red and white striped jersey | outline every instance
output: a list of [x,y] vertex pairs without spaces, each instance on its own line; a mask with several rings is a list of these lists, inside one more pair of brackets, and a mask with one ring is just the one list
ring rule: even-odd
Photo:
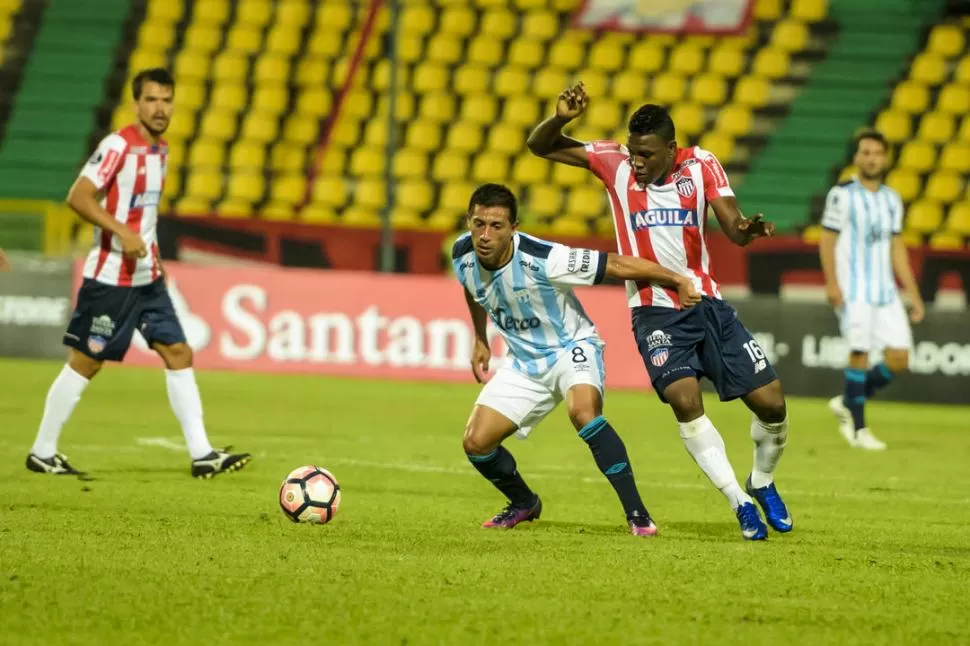
[[163,190],[168,150],[167,143],[160,139],[156,145],[144,139],[136,126],[132,125],[104,138],[79,175],[88,179],[106,195],[100,204],[117,220],[141,235],[149,252],[144,259],[128,259],[123,256],[120,238],[96,227],[94,243],[84,266],[84,277],[106,284],[120,286],[139,286],[152,283],[160,277],[156,228],[159,205]]
[[[734,195],[724,170],[714,155],[698,147],[678,149],[671,174],[662,185],[639,186],[633,175],[629,152],[625,146],[613,141],[596,141],[586,144],[590,168],[604,184],[609,194],[618,248],[620,254],[637,256],[653,261],[676,273],[691,277],[697,290],[704,295],[720,298],[718,287],[712,276],[711,264],[705,240],[707,204],[715,198]],[[645,282],[627,281],[628,306],[653,306],[681,309],[677,291]]]

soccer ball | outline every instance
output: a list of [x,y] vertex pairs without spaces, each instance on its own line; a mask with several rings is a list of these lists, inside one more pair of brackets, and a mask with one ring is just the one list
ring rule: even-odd
[[325,469],[311,465],[297,468],[290,473],[282,483],[279,493],[279,503],[284,514],[292,521],[316,524],[326,524],[337,514],[341,501],[340,486],[332,474]]

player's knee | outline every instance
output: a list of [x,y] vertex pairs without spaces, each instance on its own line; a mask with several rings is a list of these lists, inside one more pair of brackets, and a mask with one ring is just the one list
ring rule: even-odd
[[759,406],[757,413],[758,418],[764,422],[769,423],[776,424],[785,420],[787,416],[787,406],[783,397],[778,399],[765,402]]
[[587,405],[581,405],[579,406],[573,406],[569,408],[568,413],[570,420],[575,428],[578,430],[583,428],[601,414],[593,406]]
[[679,421],[689,421],[697,418],[704,414],[702,395],[698,386],[697,388],[680,388],[676,389],[670,388],[664,391],[663,396],[672,408],[676,416]]
[[175,344],[164,346],[159,346],[156,348],[170,370],[175,370],[184,369],[192,367],[193,363],[193,353],[191,347],[186,343],[175,343]]
[[887,351],[884,358],[884,362],[886,366],[892,373],[897,374],[904,372],[908,369],[908,352],[904,351]]
[[72,349],[69,355],[68,366],[76,373],[89,380],[93,378],[102,368],[103,362],[92,358],[76,350]]
[[466,428],[463,440],[463,449],[466,455],[486,455],[495,448],[480,434],[475,432],[475,429],[471,426]]

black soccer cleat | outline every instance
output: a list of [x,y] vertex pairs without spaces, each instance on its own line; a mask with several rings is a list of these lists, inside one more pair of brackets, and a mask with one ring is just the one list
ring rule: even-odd
[[251,461],[252,457],[250,453],[231,453],[232,446],[228,446],[223,450],[215,450],[203,458],[192,461],[191,473],[193,477],[200,479],[210,479],[221,473],[232,472],[242,469]]
[[83,472],[79,471],[72,467],[68,461],[66,456],[58,453],[48,459],[41,458],[31,452],[27,457],[26,462],[27,469],[33,472],[45,474],[81,476],[87,475]]

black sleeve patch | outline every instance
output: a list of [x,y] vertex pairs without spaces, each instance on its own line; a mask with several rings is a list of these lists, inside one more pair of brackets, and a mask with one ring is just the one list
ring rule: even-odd
[[460,237],[455,243],[452,250],[452,259],[455,260],[473,251],[473,244],[470,235]]
[[607,252],[600,252],[599,255],[594,284],[601,284],[605,277],[609,253]]
[[552,246],[521,235],[519,237],[519,250],[522,252],[537,258],[547,259],[551,251]]

